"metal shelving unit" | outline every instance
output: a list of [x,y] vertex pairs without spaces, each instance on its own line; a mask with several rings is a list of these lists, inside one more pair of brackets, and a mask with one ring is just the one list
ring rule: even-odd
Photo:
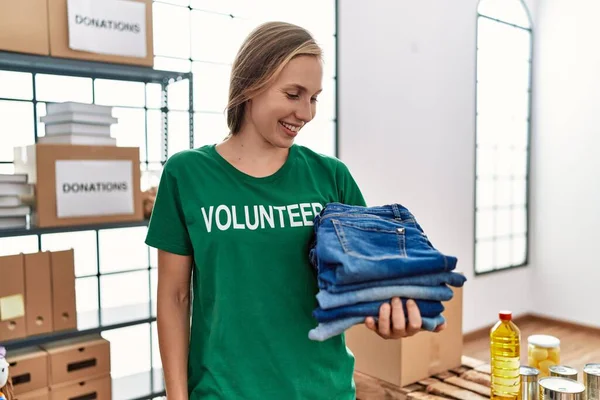
[[[35,84],[36,74],[47,74],[96,79],[104,79],[161,84],[161,116],[162,164],[167,160],[169,153],[169,108],[168,89],[170,84],[187,80],[189,87],[189,147],[193,147],[194,140],[193,95],[193,77],[191,73],[156,70],[152,68],[78,60],[62,59],[52,57],[0,52],[0,70],[32,73],[34,91],[32,100],[26,100],[33,103],[34,118],[37,122],[38,117],[36,109]],[[100,277],[108,275],[100,273],[99,244],[100,231],[114,229],[131,228],[147,226],[148,221],[73,226],[50,228],[41,228],[33,226],[22,229],[0,229],[0,238],[37,235],[38,249],[42,249],[42,236],[46,234],[87,231],[95,231],[97,251],[97,271],[98,283],[98,310],[78,313],[78,326],[76,330],[57,332],[45,335],[33,336],[1,343],[9,350],[39,345],[53,341],[71,338],[143,324],[150,324],[156,321],[155,306],[150,295],[147,303],[136,305],[109,309],[101,307]],[[150,367],[150,371],[113,380],[113,400],[138,400],[151,399],[165,395],[161,370]],[[148,254],[148,284],[151,289],[150,269],[152,269]],[[35,125],[35,140],[37,143],[37,123]],[[115,274],[133,271],[127,270]],[[78,275],[77,279],[86,278]],[[146,156],[146,167],[149,162]]]
[[[43,56],[6,52],[0,51],[0,70],[32,73],[34,92],[34,97],[31,101],[34,105],[34,118],[37,122],[38,117],[35,105],[38,101],[35,97],[35,74],[47,74],[96,79],[103,79],[160,84],[162,90],[161,97],[162,141],[163,163],[168,157],[168,131],[169,125],[168,86],[176,82],[188,80],[189,130],[189,146],[193,148],[194,132],[193,101],[193,74],[189,72],[165,71],[147,67],[79,60],[64,59],[47,56]],[[35,132],[35,140],[37,143],[37,123],[34,124]]]
[[109,223],[92,225],[79,225],[56,227],[51,227],[43,228],[32,226],[26,228],[10,229],[0,229],[0,238],[7,237],[48,234],[57,233],[75,232],[88,230],[109,229],[114,229],[136,227],[147,226],[149,220],[141,220],[143,221]]

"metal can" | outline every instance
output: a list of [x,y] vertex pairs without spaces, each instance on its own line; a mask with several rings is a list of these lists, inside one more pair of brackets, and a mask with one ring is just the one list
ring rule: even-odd
[[538,384],[539,370],[535,368],[526,366],[520,366],[521,385],[518,400],[538,400],[538,396],[539,390]]
[[554,376],[567,378],[575,380],[578,380],[578,371],[575,369],[571,367],[563,365],[554,365],[549,367],[550,376]]
[[568,378],[558,377],[544,377],[539,380],[539,400],[582,400],[585,388],[583,384],[577,381]]
[[584,366],[583,372],[583,380],[585,388],[585,400],[600,400],[600,363],[589,363]]

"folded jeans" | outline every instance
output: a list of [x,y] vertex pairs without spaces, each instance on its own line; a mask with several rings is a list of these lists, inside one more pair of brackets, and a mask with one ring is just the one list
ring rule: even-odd
[[[390,298],[383,301],[376,301],[353,304],[345,306],[324,310],[318,306],[313,312],[313,317],[319,322],[327,322],[350,317],[357,317],[378,316],[381,305],[388,303],[392,300]],[[444,312],[444,306],[440,301],[420,300],[415,300],[422,317],[433,317]],[[401,298],[403,308],[405,315],[408,315],[406,305],[407,299]]]
[[394,297],[411,298],[417,300],[447,301],[453,298],[453,291],[445,285],[431,286],[398,285],[394,286],[381,286],[368,288],[340,293],[331,293],[321,290],[316,296],[320,307],[325,310],[364,302],[377,301],[389,299]]
[[[310,340],[317,341],[324,341],[330,338],[338,335],[355,325],[364,323],[365,319],[364,317],[351,317],[347,318],[341,319],[330,322],[319,323],[318,326],[310,330],[308,335]],[[445,318],[441,314],[431,318],[422,318],[422,323],[421,330],[433,332],[439,326],[445,322]]]
[[331,284],[338,285],[406,277],[439,272],[448,272],[455,269],[457,261],[456,257],[445,255],[433,247],[412,214],[404,207],[397,204],[379,207],[348,206],[337,203],[331,203],[314,219],[315,239],[315,251],[308,256],[317,269],[319,279]]
[[454,272],[443,272],[439,273],[425,274],[406,277],[366,282],[361,282],[345,285],[331,284],[318,278],[319,289],[324,290],[330,293],[342,293],[351,291],[355,291],[367,288],[382,286],[398,286],[402,285],[413,286],[433,286],[446,285],[456,287],[462,287],[467,279],[464,275]]

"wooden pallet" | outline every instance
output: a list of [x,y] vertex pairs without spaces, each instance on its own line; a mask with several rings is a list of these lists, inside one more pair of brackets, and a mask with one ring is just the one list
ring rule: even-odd
[[488,400],[490,396],[490,366],[482,361],[463,356],[461,366],[404,387],[400,387],[367,375],[355,371],[354,376],[357,392],[357,400],[445,400],[449,399],[456,400]]

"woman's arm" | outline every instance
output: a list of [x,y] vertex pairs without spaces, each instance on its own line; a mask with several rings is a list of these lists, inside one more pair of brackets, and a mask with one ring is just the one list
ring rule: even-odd
[[159,345],[165,380],[166,392],[169,400],[188,400],[187,370],[190,324],[190,287],[192,256],[183,256],[158,250],[158,278],[157,301],[157,324]]

